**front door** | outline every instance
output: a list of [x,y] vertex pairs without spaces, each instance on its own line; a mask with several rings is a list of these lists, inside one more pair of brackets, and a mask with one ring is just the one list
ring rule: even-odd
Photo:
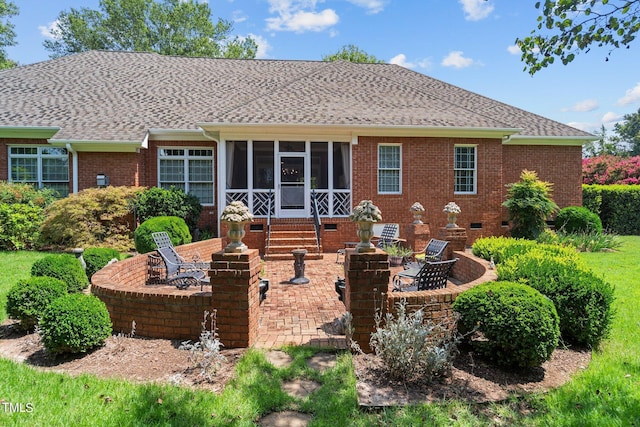
[[305,156],[303,153],[299,154],[294,154],[289,153],[279,155],[280,172],[278,205],[280,217],[305,217],[307,210],[307,201],[305,183]]

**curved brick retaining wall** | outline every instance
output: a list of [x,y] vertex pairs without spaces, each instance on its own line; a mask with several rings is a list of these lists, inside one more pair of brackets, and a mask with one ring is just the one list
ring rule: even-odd
[[[135,322],[136,335],[155,338],[184,339],[197,339],[201,331],[204,311],[212,312],[212,296],[209,288],[191,287],[187,290],[178,290],[175,286],[157,285],[146,285],[147,263],[147,254],[142,254],[111,264],[92,276],[91,292],[102,300],[106,305],[110,315],[114,332],[130,333],[132,329],[132,322]],[[181,246],[175,249],[187,259],[191,259],[192,254],[198,253],[202,260],[210,261],[212,253],[220,251],[222,247],[222,239],[216,238]]]

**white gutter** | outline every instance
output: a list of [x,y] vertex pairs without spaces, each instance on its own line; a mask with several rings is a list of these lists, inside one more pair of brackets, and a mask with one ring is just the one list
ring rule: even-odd
[[0,126],[0,137],[5,138],[35,139],[48,139],[54,136],[61,128],[53,126]]
[[66,145],[67,150],[72,153],[72,193],[78,193],[79,190],[78,185],[78,156],[77,152],[69,142]]
[[560,146],[558,145],[571,146],[581,146],[590,141],[596,141],[602,138],[595,136],[549,136],[548,137],[540,136],[513,135],[503,139],[503,145],[553,145]]

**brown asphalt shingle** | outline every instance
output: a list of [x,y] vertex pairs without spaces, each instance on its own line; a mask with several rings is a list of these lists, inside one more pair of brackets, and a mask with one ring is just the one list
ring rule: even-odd
[[197,129],[197,123],[357,126],[460,127],[469,128],[522,128],[521,136],[590,137],[588,133],[476,94],[396,65],[337,62],[268,60],[240,60],[163,56],[153,53],[91,51],[12,69],[0,71],[0,126],[58,126],[62,128],[53,139],[91,141],[140,141],[148,129]]

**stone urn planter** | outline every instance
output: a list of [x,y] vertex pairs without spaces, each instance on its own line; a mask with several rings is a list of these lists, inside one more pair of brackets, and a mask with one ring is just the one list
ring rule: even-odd
[[249,248],[241,241],[245,235],[244,225],[253,220],[253,216],[245,204],[239,201],[235,201],[224,208],[220,221],[226,222],[228,226],[227,236],[230,242],[224,249],[224,253],[242,253]]
[[413,215],[414,219],[413,224],[423,224],[422,220],[421,219],[424,214],[425,210],[423,206],[418,202],[416,202],[410,207],[410,211]]
[[454,202],[450,202],[444,207],[443,212],[447,214],[447,218],[448,222],[445,228],[458,228],[458,225],[456,224],[457,216],[461,211],[460,207]]
[[357,223],[357,234],[360,240],[355,249],[357,253],[375,252],[375,248],[370,239],[373,237],[373,224],[382,220],[381,213],[377,206],[374,205],[371,200],[363,200],[356,206],[350,216],[350,220]]

